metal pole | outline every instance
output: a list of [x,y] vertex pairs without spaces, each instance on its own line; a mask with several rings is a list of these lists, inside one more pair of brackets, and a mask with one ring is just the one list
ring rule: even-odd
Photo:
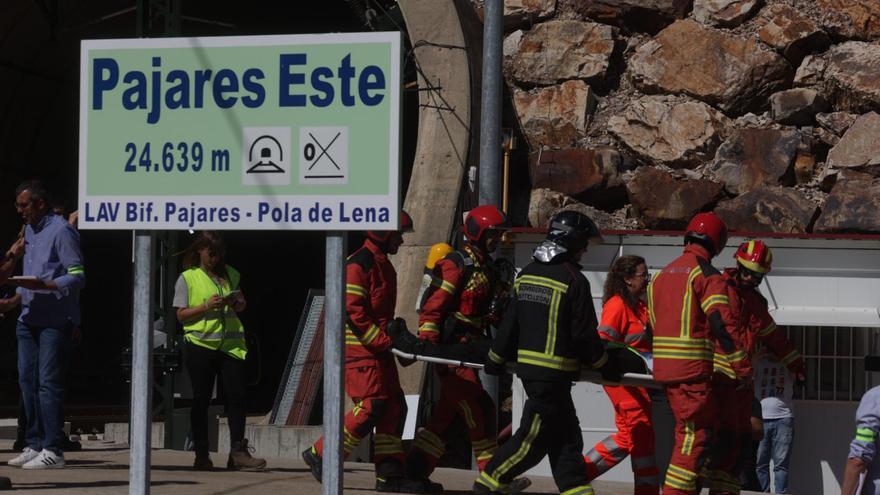
[[343,415],[343,372],[344,350],[343,343],[345,312],[345,273],[344,264],[347,240],[344,232],[328,232],[326,237],[325,292],[323,411],[324,421],[323,429],[324,443],[322,490],[322,495],[337,495],[342,493],[343,481],[343,456],[342,443]]
[[152,400],[152,352],[153,286],[154,282],[153,269],[154,234],[146,231],[136,231],[134,251],[135,272],[133,294],[132,363],[130,418],[130,482],[129,495],[147,495],[150,491],[151,420]]
[[[502,80],[501,66],[502,56],[502,30],[503,0],[485,0],[485,10],[483,40],[481,111],[480,136],[479,205],[499,205],[499,170],[501,150],[501,114]],[[498,378],[481,372],[480,375],[483,386],[497,407],[499,407]]]
[[[162,301],[163,307],[164,329],[166,336],[165,351],[176,349],[176,330],[177,326],[176,311],[173,306],[174,288],[178,274],[176,253],[178,249],[178,233],[174,231],[165,232],[164,253],[164,263],[163,296]],[[171,450],[174,446],[174,423],[173,419],[174,405],[174,372],[169,372],[167,368],[162,378],[163,395],[164,423],[164,448]]]
[[499,169],[501,153],[501,119],[502,77],[501,67],[502,55],[502,26],[503,0],[486,0],[483,37],[482,80],[481,104],[480,143],[479,204],[499,205]]

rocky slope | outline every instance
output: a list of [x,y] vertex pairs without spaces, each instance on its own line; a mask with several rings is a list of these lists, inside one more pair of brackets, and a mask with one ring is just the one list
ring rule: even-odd
[[575,208],[592,214],[604,228],[637,229],[681,229],[695,212],[713,210],[723,216],[733,230],[756,232],[880,233],[880,0],[505,0],[504,73],[530,153],[531,192],[529,222],[540,227],[559,208]]

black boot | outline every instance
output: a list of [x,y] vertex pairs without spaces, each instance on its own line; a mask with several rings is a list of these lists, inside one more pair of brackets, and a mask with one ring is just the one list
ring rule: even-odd
[[310,447],[302,452],[302,457],[304,461],[310,468],[312,475],[319,483],[322,483],[322,460],[320,456],[318,456],[313,447]]
[[495,491],[482,484],[477,482],[473,483],[473,493],[476,495],[516,495],[520,493],[531,485],[531,479],[524,477],[513,479],[509,484],[502,486],[499,490]]
[[423,494],[438,494],[443,492],[443,485],[433,482],[427,479],[412,479],[400,477],[394,478],[378,478],[377,476],[375,491],[380,492]]

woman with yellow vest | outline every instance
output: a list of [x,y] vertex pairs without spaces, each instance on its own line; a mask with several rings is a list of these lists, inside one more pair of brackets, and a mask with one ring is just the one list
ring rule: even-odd
[[209,406],[216,376],[220,374],[225,396],[231,445],[227,465],[228,469],[259,470],[266,466],[265,460],[251,457],[244,434],[245,426],[245,359],[247,351],[243,327],[236,313],[245,310],[246,301],[239,287],[240,276],[238,271],[224,263],[225,246],[218,232],[205,231],[200,233],[184,254],[183,271],[176,283],[174,301],[177,317],[184,327],[184,361],[192,382],[193,404],[191,411],[191,427],[196,456],[193,468],[197,470],[209,470],[214,467],[210,458],[207,428]]

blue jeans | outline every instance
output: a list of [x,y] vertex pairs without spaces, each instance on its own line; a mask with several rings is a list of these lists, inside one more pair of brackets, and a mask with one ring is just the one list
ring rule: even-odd
[[71,345],[72,325],[68,324],[58,328],[48,327],[33,327],[18,321],[16,331],[18,346],[18,363],[19,381],[26,418],[25,444],[35,450],[47,449],[59,455],[63,453],[63,430],[64,416],[63,407],[67,364],[69,359]]
[[788,494],[788,473],[794,433],[794,417],[774,419],[767,419],[763,420],[764,430],[764,436],[758,447],[756,473],[763,492],[770,492],[769,462],[772,459],[774,465],[775,493],[780,494]]

